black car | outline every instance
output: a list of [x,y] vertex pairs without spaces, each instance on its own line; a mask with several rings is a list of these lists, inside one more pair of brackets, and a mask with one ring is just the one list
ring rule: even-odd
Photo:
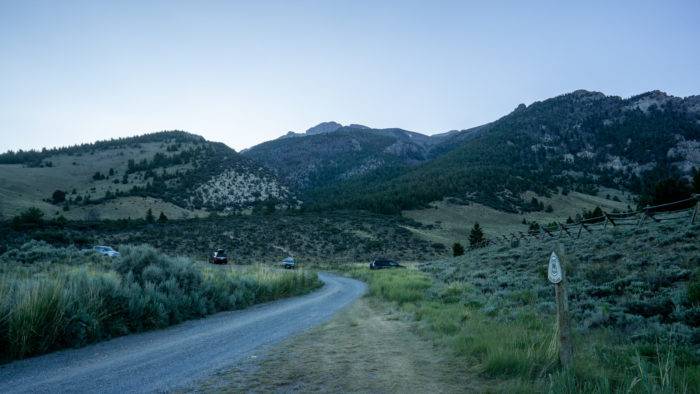
[[226,264],[228,263],[228,259],[226,253],[224,249],[219,249],[215,252],[214,252],[209,261],[213,264]]
[[369,266],[370,269],[377,269],[398,268],[406,268],[397,262],[393,260],[387,259],[376,259],[370,263]]

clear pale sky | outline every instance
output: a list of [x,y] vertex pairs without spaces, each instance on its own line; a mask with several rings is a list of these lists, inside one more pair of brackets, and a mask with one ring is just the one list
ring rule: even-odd
[[398,127],[430,134],[480,125],[507,114],[520,103],[530,103],[581,88],[626,97],[656,88],[681,97],[700,93],[700,1],[550,1],[290,1],[14,1],[0,0],[0,151],[58,146],[169,129],[187,130],[240,149],[274,138],[289,130],[302,131],[322,121],[363,124],[374,127]]

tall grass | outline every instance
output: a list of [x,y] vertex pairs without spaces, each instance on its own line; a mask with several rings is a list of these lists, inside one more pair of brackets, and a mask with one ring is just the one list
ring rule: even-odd
[[39,259],[29,264],[1,259],[0,282],[0,360],[21,358],[67,347],[74,347],[117,336],[167,326],[220,311],[244,308],[253,304],[304,293],[321,285],[317,276],[306,272],[279,271],[259,266],[241,270],[199,264],[185,258],[164,256],[149,246],[122,247],[122,256],[112,260],[60,249],[54,250],[56,258],[68,253],[71,258],[52,263]]
[[[468,364],[483,378],[492,381],[496,391],[504,392],[597,393],[692,393],[700,391],[700,370],[696,354],[690,349],[679,344],[671,338],[660,339],[655,343],[634,343],[627,340],[624,333],[611,329],[603,329],[575,336],[575,363],[572,369],[564,370],[559,366],[554,315],[544,314],[537,309],[534,303],[526,303],[517,308],[501,308],[497,302],[483,298],[483,294],[467,282],[452,282],[446,283],[431,279],[427,274],[413,269],[373,272],[363,268],[352,268],[348,273],[368,282],[370,296],[394,303],[401,310],[412,315],[417,322],[421,334]],[[530,299],[527,294],[520,294],[521,299]]]

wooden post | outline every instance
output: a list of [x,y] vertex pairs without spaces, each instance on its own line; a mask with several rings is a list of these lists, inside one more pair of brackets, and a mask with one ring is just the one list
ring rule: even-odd
[[694,224],[698,211],[700,208],[700,194],[695,194],[694,197],[695,197],[697,201],[692,215],[691,218],[690,225]]
[[583,229],[583,225],[584,227],[583,223],[580,223],[581,227],[580,227],[578,232],[577,234],[577,238],[580,238],[581,233]]
[[570,233],[566,227],[567,226],[561,225],[563,224],[559,223],[560,229],[565,232],[571,237],[572,237],[571,233]]
[[606,218],[607,221],[612,224],[613,227],[617,226],[616,225],[614,221],[610,218],[608,214],[604,212],[604,214]]
[[568,300],[565,283],[565,273],[563,269],[560,260],[564,256],[563,249],[560,245],[557,249],[560,253],[561,257],[554,252],[550,256],[548,267],[548,278],[550,282],[554,284],[557,309],[557,322],[559,342],[559,356],[561,364],[564,368],[570,368],[573,360],[573,349],[570,328],[570,322],[568,306]]
[[644,223],[645,219],[647,216],[647,209],[645,206],[644,211],[638,223],[638,227],[641,227]]

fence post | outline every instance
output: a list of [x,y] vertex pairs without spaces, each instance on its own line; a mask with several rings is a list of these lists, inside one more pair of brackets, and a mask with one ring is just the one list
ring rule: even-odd
[[563,225],[560,223],[558,223],[562,232],[566,232],[566,234],[570,236],[571,237],[572,237],[571,233],[569,233],[568,229]]
[[638,227],[640,227],[643,225],[646,218],[648,214],[647,211],[648,206],[645,206],[643,209],[643,213],[641,218],[640,219],[638,223]]
[[691,225],[694,224],[698,211],[700,208],[700,194],[694,194],[693,197],[697,200],[696,203],[691,219],[690,223]]
[[[557,322],[559,342],[559,357],[561,363],[564,368],[569,368],[573,360],[573,348],[571,340],[569,312],[568,309],[568,300],[565,283],[565,273],[560,262],[560,257],[553,251],[550,256],[548,267],[548,280],[554,284],[557,309]],[[561,258],[564,258],[563,248],[559,245],[556,249],[560,252]]]
[[604,214],[606,218],[606,220],[610,222],[614,228],[615,225],[616,226],[615,222],[612,220],[606,212],[604,212]]

